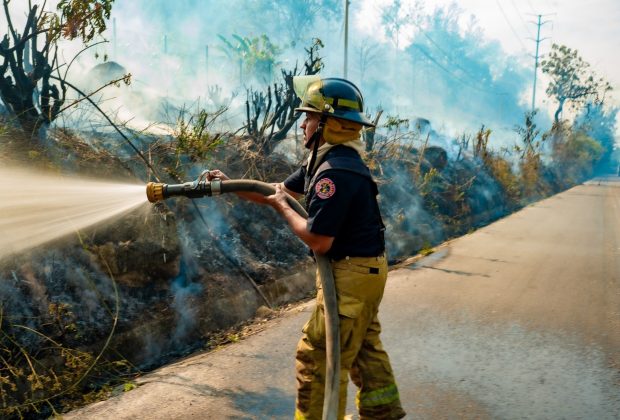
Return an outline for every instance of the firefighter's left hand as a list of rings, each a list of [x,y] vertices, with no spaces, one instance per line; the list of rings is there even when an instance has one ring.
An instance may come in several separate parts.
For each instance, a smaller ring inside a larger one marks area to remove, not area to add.
[[[212,181],[212,180],[217,178],[223,180],[228,180],[230,179],[226,174],[221,171],[217,169],[213,170],[211,170],[207,171],[206,176],[207,181]]]

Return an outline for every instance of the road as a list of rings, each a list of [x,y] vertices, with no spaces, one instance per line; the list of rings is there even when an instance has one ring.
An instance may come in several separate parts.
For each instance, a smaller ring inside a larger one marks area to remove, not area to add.
[[[620,178],[609,178],[590,182],[530,206],[485,228],[440,246],[434,254],[390,273],[380,317],[384,330],[382,336],[395,370],[403,403],[409,418],[570,419],[620,419]],[[254,335],[214,352],[198,354],[144,376],[134,390],[66,415],[66,419],[291,419],[294,407],[294,349],[303,323],[308,317],[313,301],[295,307]],[[353,385],[349,386],[349,413],[355,413]]]

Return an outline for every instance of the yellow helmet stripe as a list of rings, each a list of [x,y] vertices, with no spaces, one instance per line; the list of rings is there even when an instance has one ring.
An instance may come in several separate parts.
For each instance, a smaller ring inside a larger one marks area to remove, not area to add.
[[[350,108],[356,111],[362,111],[359,106],[359,102],[343,98],[338,98],[338,106],[340,106]],[[334,98],[326,97],[325,98],[325,102],[331,105],[333,105],[334,101]]]

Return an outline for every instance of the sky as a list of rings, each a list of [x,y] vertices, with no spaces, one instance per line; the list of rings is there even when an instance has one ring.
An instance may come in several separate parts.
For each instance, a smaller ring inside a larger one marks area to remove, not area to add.
[[[563,44],[578,50],[581,56],[589,63],[599,76],[605,77],[614,87],[615,94],[612,93],[612,101],[620,106],[620,0],[456,0],[434,0],[424,2],[427,10],[455,3],[464,11],[463,15],[468,17],[473,15],[488,37],[499,41],[507,53],[522,55],[534,55],[535,49],[536,25],[532,23],[538,19],[535,15],[544,15],[541,21],[548,21],[541,28],[541,38],[548,38],[540,44],[540,54],[543,55],[550,50],[552,43]],[[361,0],[357,10],[358,26],[370,29],[379,19],[379,15],[376,11],[381,5],[391,3],[391,0]],[[403,4],[414,4],[412,0],[402,0]],[[351,0],[351,7],[355,7],[356,0]],[[545,91],[541,91],[538,96],[542,97]]]

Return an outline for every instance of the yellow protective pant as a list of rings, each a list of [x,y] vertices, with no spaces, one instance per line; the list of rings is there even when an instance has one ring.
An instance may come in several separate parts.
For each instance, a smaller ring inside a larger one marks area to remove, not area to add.
[[[378,308],[383,295],[387,276],[387,264],[385,256],[368,258],[364,257],[353,257],[331,263],[337,291],[340,320],[341,369],[340,373],[339,420],[344,417],[346,406],[346,396],[349,373],[358,390],[356,401],[361,419],[398,419],[406,416],[400,404],[399,395],[388,356],[384,350],[379,337],[381,327],[377,317]],[[296,364],[298,391],[297,395],[295,419],[321,419],[324,396],[326,362],[325,339],[325,322],[322,290],[320,280],[317,273],[317,299],[313,314],[302,330],[303,334],[297,346]]]

